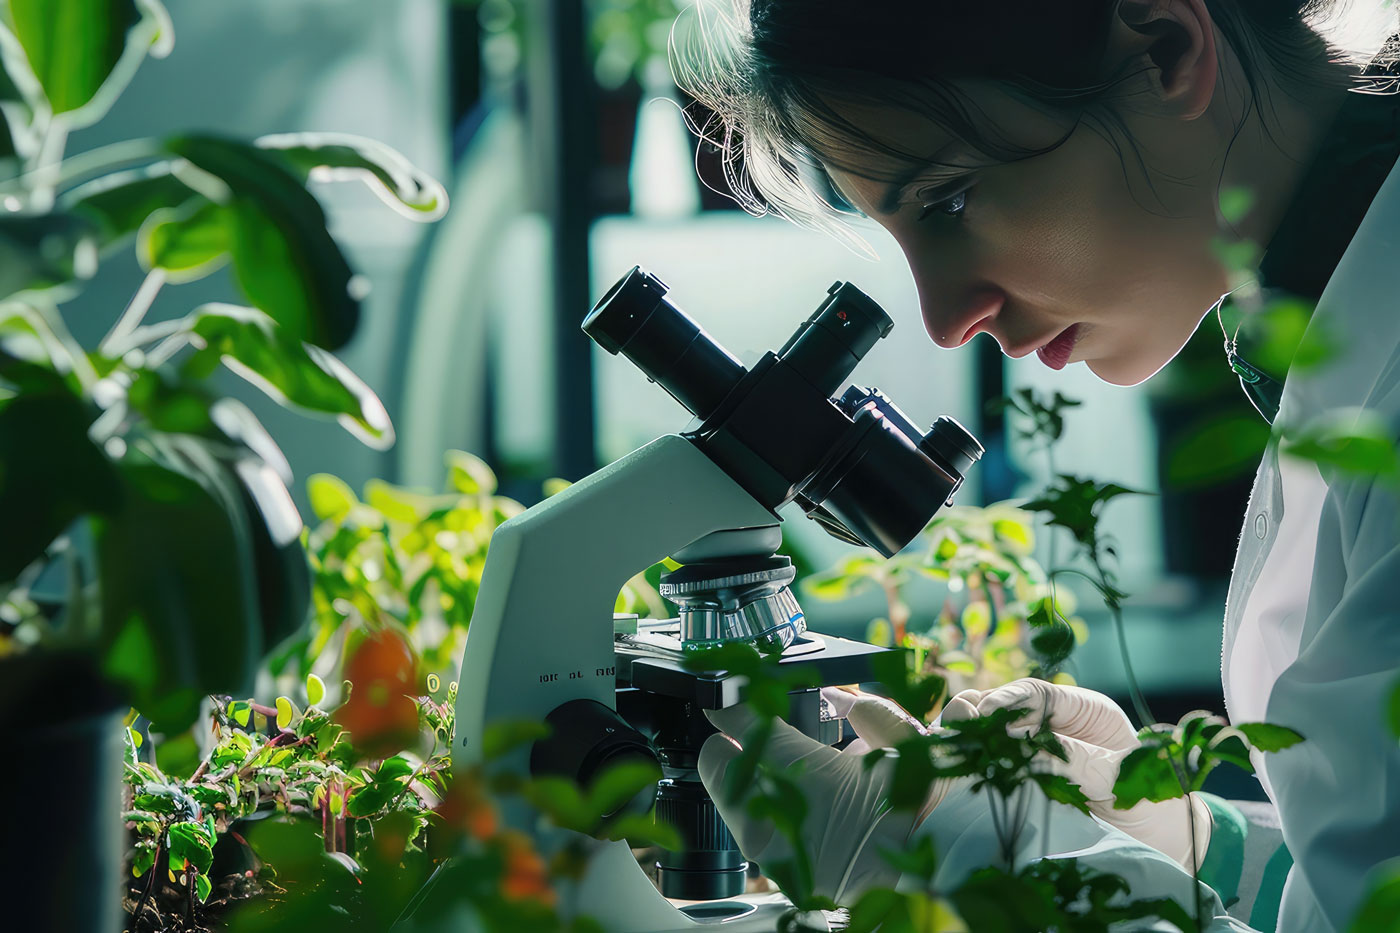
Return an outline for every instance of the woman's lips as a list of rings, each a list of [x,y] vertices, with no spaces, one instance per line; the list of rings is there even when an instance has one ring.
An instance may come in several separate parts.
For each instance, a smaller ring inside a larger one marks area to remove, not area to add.
[[[1079,337],[1080,325],[1076,323],[1063,331],[1054,339],[1036,351],[1037,355],[1045,365],[1054,370],[1061,370],[1067,364]]]

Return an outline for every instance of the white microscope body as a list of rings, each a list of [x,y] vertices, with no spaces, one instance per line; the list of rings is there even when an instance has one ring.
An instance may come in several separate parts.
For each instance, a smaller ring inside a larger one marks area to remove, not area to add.
[[[840,399],[830,398],[865,352],[893,326],[883,311],[852,287],[838,284],[785,348],[747,370],[665,299],[665,284],[635,268],[594,308],[583,328],[610,352],[623,352],[702,420],[697,430],[653,441],[501,525],[492,540],[466,643],[459,680],[453,760],[459,766],[480,762],[482,735],[496,721],[543,720],[578,701],[618,725],[598,727],[599,743],[579,756],[608,757],[612,732],[637,734],[616,714],[620,675],[646,699],[670,689],[636,683],[637,663],[625,660],[615,640],[613,610],[617,593],[629,578],[666,557],[685,555],[686,568],[726,567],[725,533],[744,528],[776,545],[777,507],[793,500],[835,536],[891,555],[911,540],[958,487],[982,447],[955,422],[943,417],[925,436],[877,390],[850,388]],[[719,926],[733,931],[771,930],[787,905],[770,898],[749,912],[683,909],[666,898],[638,864],[625,841],[585,840],[590,856],[585,877],[560,892],[569,913],[592,917],[611,933],[663,933]],[[678,643],[687,648],[736,638],[733,622],[777,617],[784,646],[806,626],[783,583],[785,599],[759,606],[751,588],[728,605],[680,613]],[[850,662],[882,650],[812,633],[801,652],[828,683],[857,681]],[[548,826],[522,804],[505,812],[508,822],[531,833],[546,854],[579,834]],[[688,722],[702,719],[701,709],[738,703],[743,681],[720,673],[702,682],[716,691],[685,709]],[[536,748],[517,748],[491,766],[528,775]],[[661,660],[642,672],[650,676],[683,676],[683,664]],[[706,538],[720,543],[717,554],[701,554]]]

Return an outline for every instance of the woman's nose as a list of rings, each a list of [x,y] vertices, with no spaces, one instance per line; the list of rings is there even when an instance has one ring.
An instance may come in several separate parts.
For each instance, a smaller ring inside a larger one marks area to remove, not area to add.
[[[952,299],[944,295],[927,294],[921,301],[923,317],[927,332],[938,346],[950,349],[961,346],[978,333],[990,329],[1005,300],[1005,294],[998,288],[985,287],[975,289],[960,299]]]

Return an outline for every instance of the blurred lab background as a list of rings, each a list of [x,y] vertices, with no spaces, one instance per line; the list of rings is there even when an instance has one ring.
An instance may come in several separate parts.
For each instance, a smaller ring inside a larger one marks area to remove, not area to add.
[[[657,436],[683,428],[689,416],[629,364],[595,349],[577,327],[594,300],[635,263],[669,283],[673,300],[747,363],[781,344],[836,280],[851,281],[881,303],[897,327],[862,363],[854,378],[883,389],[918,422],[949,413],[973,431],[988,449],[958,501],[971,506],[1030,495],[1046,481],[1045,465],[987,402],[1022,387],[1065,394],[1084,403],[1070,412],[1055,468],[1157,494],[1118,498],[1105,511],[1107,529],[1117,540],[1129,650],[1157,719],[1171,721],[1190,708],[1220,709],[1219,642],[1225,587],[1259,450],[1235,445],[1229,419],[1254,417],[1227,366],[1218,339],[1206,325],[1180,358],[1148,385],[1124,390],[1099,383],[1082,365],[1052,373],[1035,358],[1007,361],[986,334],[955,353],[936,348],[923,332],[913,281],[894,243],[872,224],[860,230],[881,258],[874,262],[825,235],[745,213],[725,194],[714,154],[688,131],[665,54],[679,0],[170,0],[179,53],[144,66],[109,118],[72,139],[74,153],[123,137],[195,129],[247,136],[296,131],[339,131],[382,139],[447,184],[454,205],[441,223],[421,226],[387,215],[359,185],[317,189],[351,262],[371,287],[361,331],[342,357],[380,394],[395,421],[400,441],[387,454],[364,448],[330,422],[310,425],[228,381],[279,438],[300,481],[315,471],[334,472],[356,487],[371,477],[437,488],[449,447],[475,452],[497,470],[505,493],[530,504],[548,476],[576,479]],[[1079,683],[1125,699],[1125,674],[1109,618],[1088,591],[1079,601],[1090,634],[1072,662]],[[859,638],[884,605],[877,592],[840,602],[804,601],[812,628]],[[825,568],[850,550],[795,514],[785,533],[810,564]],[[138,287],[141,270],[111,262],[81,300],[99,306]],[[910,593],[914,613],[935,612],[944,598],[933,580]],[[198,284],[205,300],[233,300],[233,285],[222,272]],[[190,307],[187,290],[170,312]]]

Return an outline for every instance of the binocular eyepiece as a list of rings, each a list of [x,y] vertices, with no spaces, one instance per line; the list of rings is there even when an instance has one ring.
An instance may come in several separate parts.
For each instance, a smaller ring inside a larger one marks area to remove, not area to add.
[[[608,353],[622,353],[698,418],[701,426],[687,435],[756,499],[772,510],[794,500],[829,533],[851,543],[870,545],[888,558],[915,538],[940,507],[949,501],[984,448],[955,420],[944,415],[924,433],[878,389],[851,386],[838,398],[833,397],[866,353],[894,327],[879,305],[850,283],[836,282],[818,307],[777,353],[769,351],[749,370],[667,297],[668,287],[654,275],[634,266],[591,310],[581,328]]]

